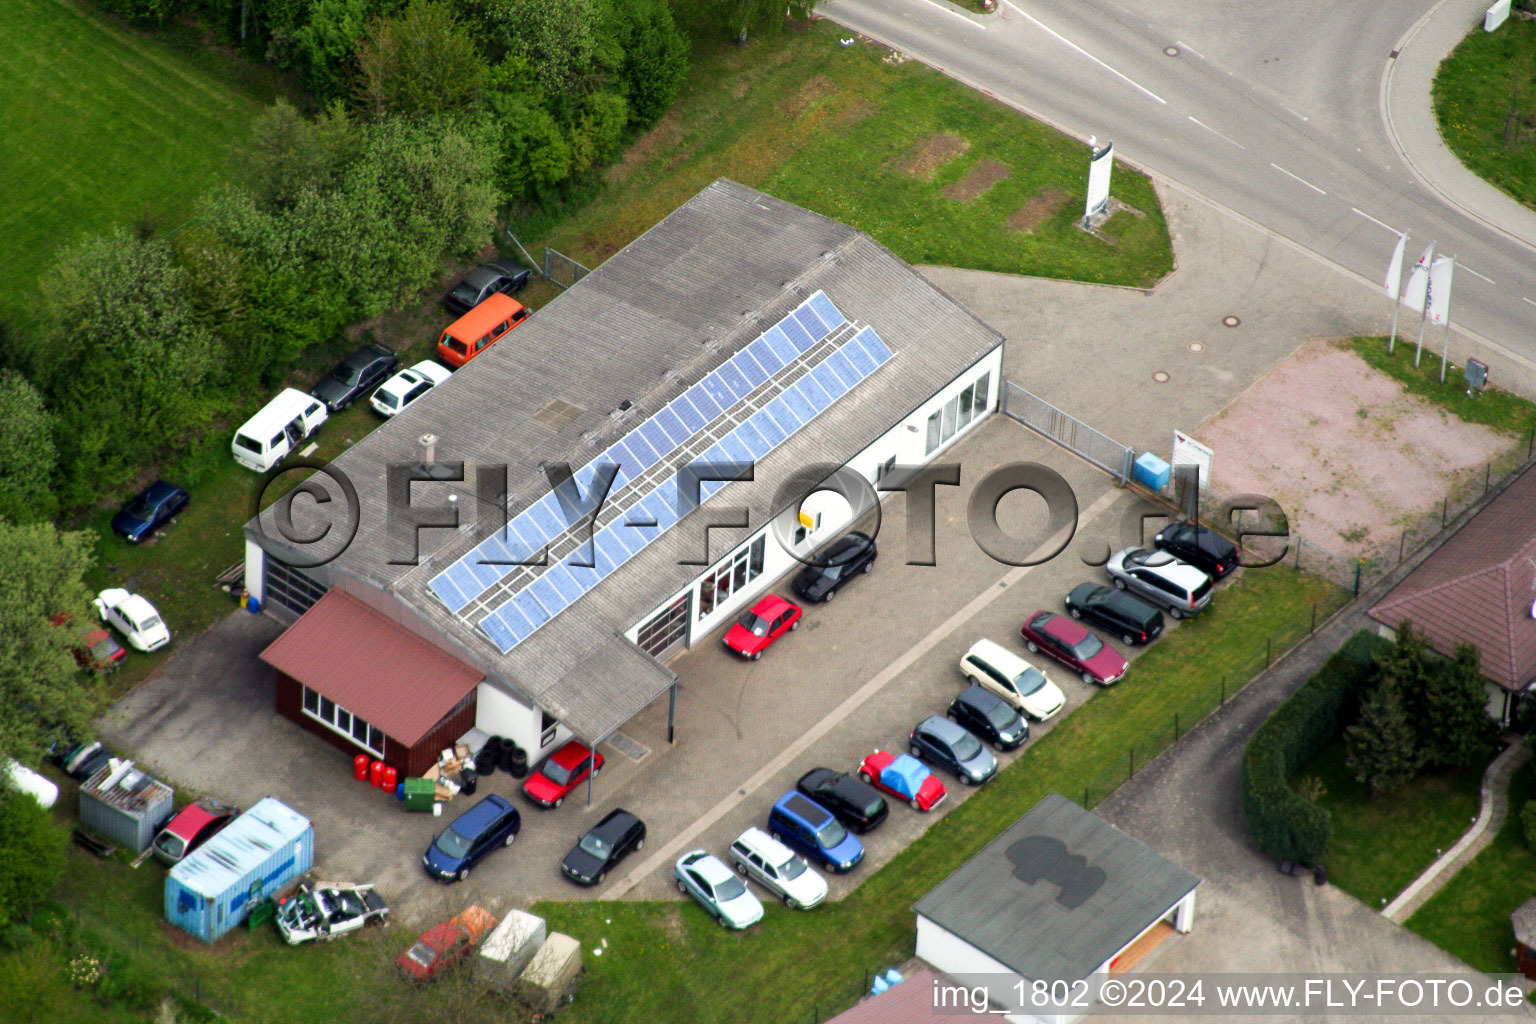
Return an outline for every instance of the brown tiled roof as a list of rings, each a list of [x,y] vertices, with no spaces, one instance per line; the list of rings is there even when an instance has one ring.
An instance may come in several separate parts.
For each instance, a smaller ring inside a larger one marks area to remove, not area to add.
[[[338,588],[332,588],[259,656],[263,661],[377,727],[402,745],[413,746],[479,683],[484,674],[455,659]]]
[[[952,1016],[941,1015],[936,1008],[934,992],[935,974],[926,968],[910,974],[900,983],[880,995],[864,999],[846,1012],[828,1020],[825,1024],[926,1024],[932,1022],[953,1020]]]
[[[1485,676],[1511,692],[1521,690],[1536,678],[1536,621],[1531,614],[1536,595],[1536,471],[1527,470],[1433,553],[1369,612],[1373,618],[1395,628],[1406,619],[1428,634],[1436,651],[1449,656],[1459,644],[1470,643],[1479,650]]]

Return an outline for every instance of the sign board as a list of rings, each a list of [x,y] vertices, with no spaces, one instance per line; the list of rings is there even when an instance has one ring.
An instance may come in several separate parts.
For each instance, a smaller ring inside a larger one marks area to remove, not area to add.
[[[1483,27],[1485,32],[1492,32],[1506,21],[1510,15],[1511,9],[1511,0],[1496,0],[1485,12]]]
[[[1208,489],[1213,455],[1213,450],[1181,431],[1175,430],[1173,436],[1173,443],[1170,462],[1173,468],[1174,479],[1178,479],[1180,466],[1192,465],[1198,468],[1200,486],[1202,490]]]
[[[1094,150],[1090,163],[1085,212],[1085,221],[1104,209],[1109,196],[1111,173],[1113,161],[1113,141]]]
[[[1475,359],[1468,359],[1464,368],[1464,378],[1469,390],[1479,390],[1487,384],[1488,366],[1484,363]]]

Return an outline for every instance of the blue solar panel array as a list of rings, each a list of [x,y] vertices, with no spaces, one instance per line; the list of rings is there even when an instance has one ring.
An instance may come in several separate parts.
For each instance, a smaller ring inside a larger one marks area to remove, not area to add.
[[[667,478],[635,505],[627,516],[596,532],[591,549],[584,548],[547,569],[534,581],[477,623],[505,654],[678,521],[675,479]],[[701,455],[699,461],[749,461],[762,459],[893,355],[874,331],[865,327],[813,370]],[[706,499],[726,485],[721,480],[701,483],[701,497]],[[596,566],[589,568],[574,564],[590,558]],[[655,522],[646,526],[632,524]]]

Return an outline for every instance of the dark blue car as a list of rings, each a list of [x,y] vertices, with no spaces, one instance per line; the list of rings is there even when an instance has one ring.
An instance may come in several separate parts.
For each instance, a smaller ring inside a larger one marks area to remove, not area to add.
[[[111,528],[130,543],[138,543],[184,510],[190,501],[190,494],[185,490],[164,481],[156,481],[130,501],[112,520]]]
[[[774,839],[802,852],[811,860],[834,872],[848,872],[863,859],[864,849],[859,840],[849,833],[830,811],[797,791],[789,791],[776,802],[769,815],[769,832]]]
[[[471,868],[495,848],[511,844],[520,829],[520,814],[514,806],[501,796],[492,794],[485,797],[453,821],[430,845],[423,857],[424,868],[430,876],[445,881],[463,880],[468,877]]]

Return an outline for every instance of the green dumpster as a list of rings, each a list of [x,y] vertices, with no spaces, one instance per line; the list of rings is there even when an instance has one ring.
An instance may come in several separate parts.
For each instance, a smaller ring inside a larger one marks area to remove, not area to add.
[[[435,798],[436,783],[433,779],[419,778],[408,778],[403,781],[404,789],[404,809],[408,811],[431,811]]]

